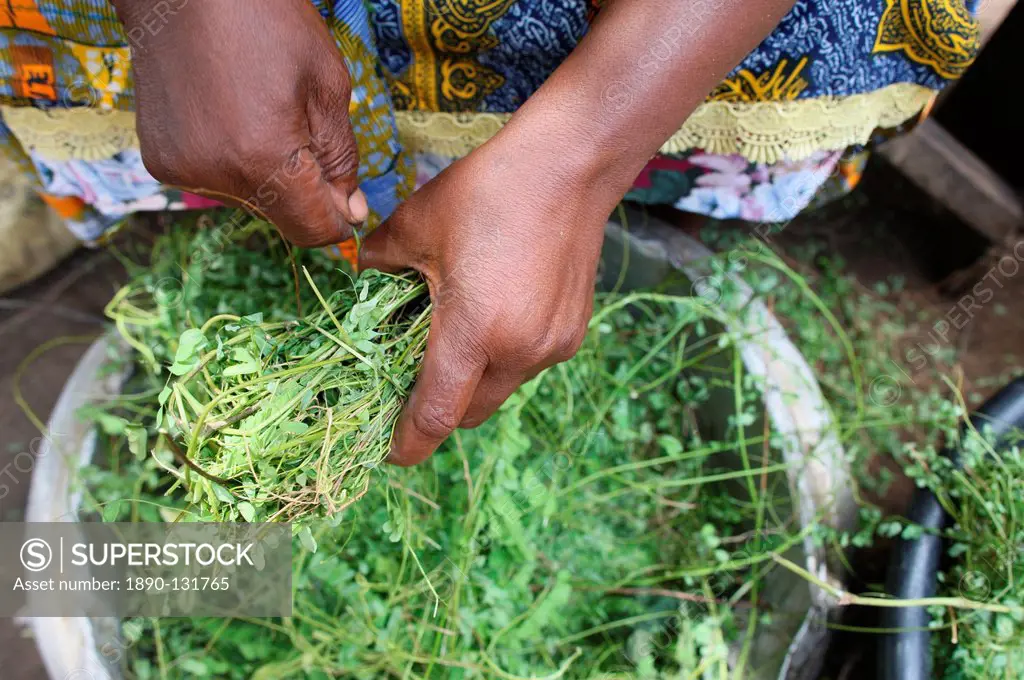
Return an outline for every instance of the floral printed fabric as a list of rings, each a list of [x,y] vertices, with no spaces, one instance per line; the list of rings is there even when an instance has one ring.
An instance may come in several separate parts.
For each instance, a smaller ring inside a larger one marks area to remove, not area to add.
[[[800,163],[754,164],[741,157],[696,152],[683,158],[659,157],[651,161],[638,178],[625,199],[644,204],[670,204],[680,209],[720,219],[737,219],[752,222],[784,222],[792,219],[805,209],[819,207],[846,194],[857,185],[869,154],[865,150],[855,149],[845,152],[821,152]],[[433,154],[416,154],[416,189],[425,184],[457,159]]]
[[[165,191],[143,166],[140,151],[132,149],[117,154],[111,158],[97,161],[74,160],[52,161],[33,155],[32,159],[38,172],[42,193],[55,197],[76,198],[93,210],[67,222],[69,229],[82,241],[89,242],[97,240],[110,228],[134,212],[182,209],[199,209],[220,206],[218,202],[186,192],[178,191]]]
[[[805,208],[819,190],[835,172],[842,152],[819,152],[799,163],[753,164],[742,157],[710,154],[697,151],[682,158],[660,157],[651,162],[643,172],[626,198],[644,203],[672,204],[679,209],[703,214],[720,219],[738,219],[757,222],[771,222],[788,221]]]

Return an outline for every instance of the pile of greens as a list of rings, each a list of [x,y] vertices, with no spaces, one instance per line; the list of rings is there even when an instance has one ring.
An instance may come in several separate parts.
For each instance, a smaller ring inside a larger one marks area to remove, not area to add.
[[[519,391],[485,426],[453,436],[428,463],[409,470],[367,464],[363,498],[328,519],[307,521],[295,541],[294,616],[283,619],[150,619],[125,622],[128,678],[475,678],[747,678],[767,661],[754,650],[758,633],[789,613],[769,607],[761,590],[785,551],[808,536],[843,549],[914,528],[887,519],[863,497],[862,526],[850,535],[819,526],[802,527],[789,499],[787,468],[770,427],[752,427],[763,414],[759,386],[746,373],[720,312],[694,298],[654,292],[600,297],[588,337],[576,360],[547,371]],[[185,395],[175,395],[170,368],[212,403],[221,389],[195,370],[201,357],[216,351],[214,372],[253,360],[258,372],[229,376],[243,393],[285,345],[264,335],[296,323],[327,352],[355,328],[343,312],[334,319],[325,310],[347,310],[372,298],[381,279],[353,279],[319,254],[290,254],[276,236],[257,224],[247,235],[192,232],[186,224],[158,238],[151,267],[139,269],[110,309],[120,331],[137,347],[139,370],[124,397],[86,414],[105,432],[105,456],[84,474],[90,507],[106,521],[200,520],[217,517],[271,518],[275,507],[258,498],[257,469],[232,490],[197,473],[191,465],[226,473],[217,451],[234,432],[196,429],[167,427],[170,403],[191,422],[196,412]],[[815,361],[844,445],[862,476],[860,488],[883,495],[888,479],[866,472],[876,451],[906,451],[909,469],[955,428],[964,405],[932,385],[925,394],[893,371],[885,343],[907,329],[897,310],[812,252],[800,263],[782,264],[758,245],[730,245],[717,267],[746,278],[782,318],[804,355]],[[1019,543],[1020,490],[1005,467],[1021,464],[1019,456],[997,465],[987,458],[970,467],[975,492],[962,491],[953,584],[966,574],[980,574],[1004,602],[1013,602],[1020,566],[983,571],[988,548]],[[957,615],[958,649],[936,648],[971,680],[995,669],[1019,668],[1002,636],[1019,619],[983,611]],[[701,436],[705,409],[723,394],[734,410],[720,441]],[[216,256],[195,266],[196,239],[217,242]],[[320,427],[302,413],[273,427]],[[174,305],[160,299],[167,280],[180,283]],[[902,442],[923,430],[936,436],[916,449]],[[299,483],[297,471],[277,460],[273,472]],[[880,380],[898,385],[897,399],[875,393]],[[326,392],[322,410],[340,402]],[[231,338],[251,356],[235,355]],[[950,622],[937,621],[936,630],[950,631]],[[993,488],[1002,507],[991,508]],[[425,310],[412,305],[412,320]]]
[[[947,533],[948,557],[940,574],[939,596],[951,600],[966,600],[986,605],[978,610],[941,606],[931,607],[935,672],[943,680],[984,680],[1021,677],[1024,672],[1024,498],[1024,454],[1014,441],[996,448],[979,435],[961,439],[960,424],[967,413],[983,400],[981,392],[958,387],[955,347],[928,342],[926,350],[918,344],[938,318],[901,295],[904,283],[898,276],[868,288],[844,272],[844,261],[827,251],[823,242],[806,242],[789,250],[788,266],[814,287],[816,295],[809,295],[796,281],[780,285],[779,266],[763,266],[764,246],[713,232],[704,236],[730,253],[725,266],[760,290],[770,290],[773,308],[806,358],[816,362],[815,373],[837,416],[844,447],[858,482],[856,490],[860,507],[860,525],[854,533],[834,537],[842,544],[865,548],[882,539],[919,537],[925,529],[902,518],[888,515],[877,503],[889,494],[894,475],[884,465],[890,454],[903,473],[917,485],[935,492],[954,521]],[[974,376],[974,387],[1000,388],[1021,372],[1019,365],[999,376]],[[835,334],[835,327],[819,322],[822,302],[838,320],[845,338]],[[865,388],[861,405],[850,387],[859,368]],[[948,445],[964,452],[956,466],[941,453]],[[919,370],[923,352],[930,370]],[[849,363],[847,342],[857,360]]]
[[[718,311],[695,298],[652,292],[600,297],[588,337],[576,359],[544,373],[521,389],[485,426],[455,435],[427,464],[409,470],[367,465],[364,497],[322,522],[307,518],[296,540],[295,616],[280,620],[148,620],[131,622],[129,677],[542,677],[711,677],[769,662],[753,653],[757,631],[780,615],[761,602],[761,580],[777,566],[772,557],[799,543],[814,527],[802,527],[789,499],[787,467],[769,428],[750,427],[763,414],[759,389],[746,373]],[[235,348],[248,351],[259,375],[282,355],[274,371],[287,371],[289,333],[302,340],[301,368],[323,363],[309,351],[347,357],[349,368],[367,365],[335,342],[360,331],[351,310],[389,287],[391,280],[370,272],[354,282],[342,275],[315,312],[299,322],[228,318],[233,293],[196,288],[185,313],[143,303],[124,326],[156,344],[157,370],[138,372],[125,396],[90,413],[107,434],[106,460],[87,471],[92,508],[106,520],[208,520],[214,501],[192,490],[208,482],[224,517],[272,517],[253,471],[237,488],[211,481],[181,461],[184,451],[207,474],[231,475],[214,453],[231,445],[232,429],[257,427],[244,420],[217,430],[198,447],[165,426],[175,410],[186,409],[185,421],[217,399],[223,385],[214,377],[241,362]],[[721,442],[704,438],[698,425],[713,394],[724,392],[737,410]],[[412,294],[371,306],[385,311],[363,328],[386,328],[394,310],[411,310],[401,332],[381,335],[391,342],[422,326],[424,307],[412,304]],[[279,292],[294,287],[287,253],[271,244],[259,269],[280,271]],[[179,262],[195,250],[176,228],[158,243],[163,258]],[[218,267],[232,271],[255,254],[239,246],[221,250]],[[265,442],[271,466],[298,481],[299,465],[290,465]],[[289,296],[279,294],[265,317],[288,319]],[[232,371],[232,388],[242,395],[254,387],[248,373]],[[296,438],[328,424],[310,407],[308,429],[288,433]],[[354,343],[383,341],[367,336],[350,345],[368,359],[374,349]],[[315,465],[305,461],[306,484],[315,484]],[[198,404],[174,392],[185,384]],[[315,397],[341,404],[340,392]],[[299,288],[316,299],[316,283]],[[149,290],[136,278],[129,289]],[[295,428],[290,416],[275,423]],[[179,485],[191,473],[193,487]]]
[[[963,439],[961,468],[942,458],[931,461],[925,482],[931,487],[954,520],[948,535],[950,566],[942,576],[942,590],[947,594],[1007,607],[1010,611],[957,611],[940,607],[932,608],[933,625],[942,632],[932,637],[938,676],[944,680],[977,680],[995,678],[1017,678],[1024,674],[1024,595],[1021,585],[1024,581],[1024,455],[1017,441],[995,448],[981,436],[968,436]]]
[[[124,246],[124,251],[112,250],[128,271],[129,281],[112,298],[105,310],[120,335],[137,353],[135,360],[144,370],[166,376],[177,351],[179,338],[185,330],[197,327],[219,314],[234,314],[244,317],[260,313],[266,322],[291,320],[301,317],[313,308],[300,294],[301,268],[307,269],[315,286],[322,290],[334,290],[349,281],[347,263],[332,260],[320,250],[291,250],[269,223],[254,220],[236,228],[232,220],[217,226],[217,213],[197,217],[182,217],[161,234],[144,234]]]
[[[424,284],[411,276],[396,276],[370,271],[325,299],[309,278],[321,309],[300,320],[264,323],[260,314],[243,317],[223,313],[181,334],[170,373],[178,377],[160,394],[168,434],[185,442],[180,457],[187,466],[179,473],[202,517],[218,521],[290,521],[296,527],[314,517],[332,517],[368,492],[372,471],[388,456],[392,429],[417,372],[425,348],[430,312]]]

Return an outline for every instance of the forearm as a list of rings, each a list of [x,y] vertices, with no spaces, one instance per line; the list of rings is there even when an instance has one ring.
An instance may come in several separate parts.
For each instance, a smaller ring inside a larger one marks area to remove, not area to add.
[[[538,151],[557,149],[564,163],[577,165],[580,173],[594,182],[605,184],[611,193],[621,197],[647,162],[716,85],[774,28],[796,0],[613,0],[606,5],[586,37],[537,93],[516,113],[506,130],[525,144],[537,144]]]

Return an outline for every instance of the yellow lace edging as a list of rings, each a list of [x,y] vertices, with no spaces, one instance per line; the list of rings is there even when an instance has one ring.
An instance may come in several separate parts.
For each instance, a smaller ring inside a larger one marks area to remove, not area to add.
[[[136,133],[135,118],[132,112],[83,107],[46,110],[29,107],[18,107],[5,105],[1,108],[4,121],[26,150],[35,150],[41,158],[54,161],[73,160],[103,160],[125,150],[139,148],[139,141]]]
[[[745,103],[712,101],[702,104],[660,150],[665,153],[679,153],[696,148],[719,154],[739,154],[754,162],[773,163],[783,160],[801,160],[820,150],[841,150],[853,145],[866,143],[875,129],[895,126],[919,114],[932,100],[934,91],[914,84],[895,84],[872,92],[844,97],[827,97],[784,102],[765,102]],[[403,111],[396,114],[401,141],[407,149],[452,157],[463,156],[495,135],[509,118],[511,114],[459,114]]]
[[[931,103],[934,91],[914,84],[896,84],[869,93],[835,98],[827,97],[784,102],[762,102],[748,103],[708,101],[701,105],[661,149],[664,153],[680,153],[697,147],[711,153],[740,154],[753,162],[774,163],[783,160],[800,160],[819,150],[841,150],[851,145],[866,143],[876,128],[893,127],[917,115]],[[29,107],[1,107],[5,122],[22,144],[50,160],[99,160],[139,146],[133,113],[83,108],[45,111]],[[405,147],[414,152],[427,152],[450,157],[462,157],[498,133],[511,114],[475,113],[461,114],[399,111],[396,115],[400,138]]]

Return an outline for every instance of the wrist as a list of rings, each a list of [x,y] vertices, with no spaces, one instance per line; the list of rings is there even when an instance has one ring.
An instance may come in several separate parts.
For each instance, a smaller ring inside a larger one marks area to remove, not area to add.
[[[544,177],[546,183],[554,182],[557,191],[585,197],[604,217],[611,212],[630,188],[653,154],[646,147],[633,124],[620,130],[619,121],[602,114],[600,102],[596,107],[585,97],[552,97],[534,97],[517,111],[506,126],[496,136],[493,142],[507,150],[508,155],[527,162],[538,177]]]

